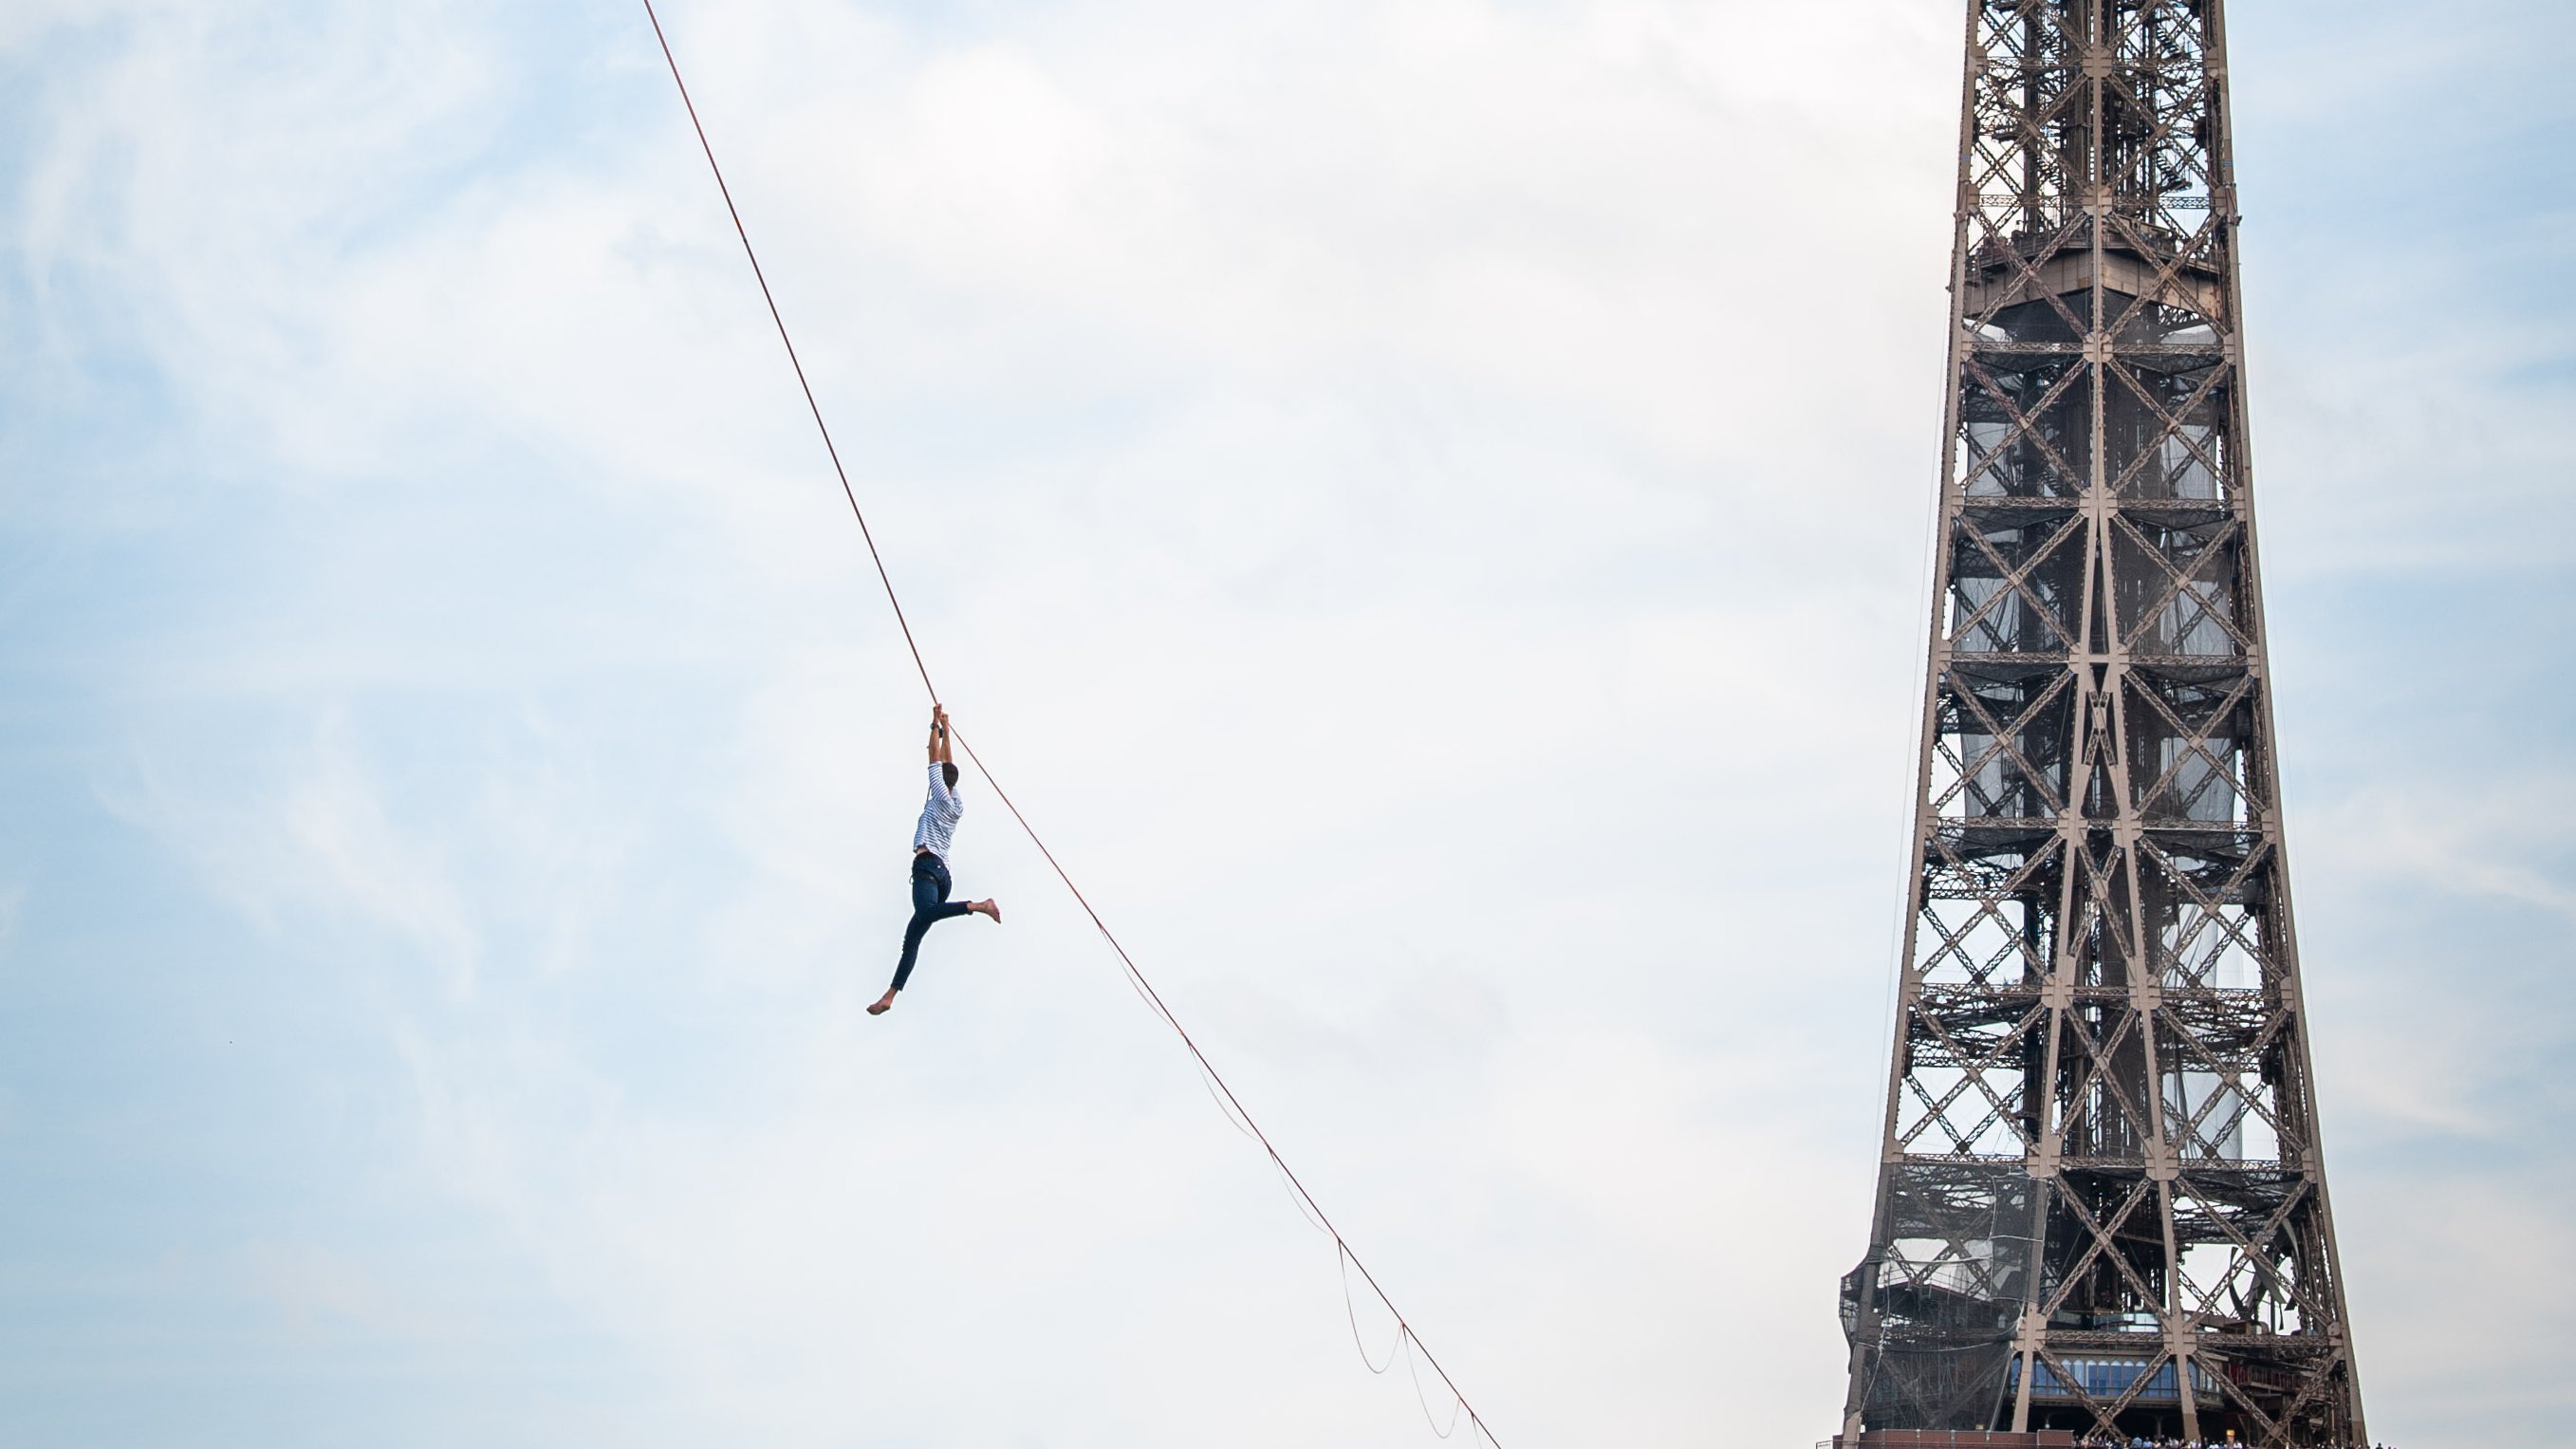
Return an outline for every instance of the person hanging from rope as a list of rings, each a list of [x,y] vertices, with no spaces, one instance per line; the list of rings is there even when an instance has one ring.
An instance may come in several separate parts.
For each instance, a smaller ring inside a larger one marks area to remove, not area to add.
[[[977,912],[998,923],[1002,916],[992,898],[965,904],[949,902],[953,882],[945,861],[963,808],[955,789],[961,775],[953,762],[950,726],[943,706],[934,704],[929,743],[928,795],[915,831],[911,884],[913,912],[905,930],[900,958],[891,985],[880,999],[866,1009],[874,1016],[890,1010],[914,968],[919,947],[928,929],[938,921]]]

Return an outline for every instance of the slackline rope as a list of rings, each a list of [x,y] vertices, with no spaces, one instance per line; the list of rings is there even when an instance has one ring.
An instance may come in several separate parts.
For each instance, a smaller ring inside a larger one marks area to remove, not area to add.
[[[1334,1241],[1338,1261],[1346,1261],[1398,1323],[1398,1342],[1410,1364],[1416,1350],[1454,1399],[1448,1429],[1433,1421],[1432,1428],[1446,1439],[1462,1414],[1487,1443],[1499,1449],[1497,1439],[1352,1248],[1164,1000],[965,737],[952,728],[952,735],[968,754],[968,758],[1116,954],[1130,983],[1157,1016],[1173,1029],[1222,1100],[1219,1105],[1257,1141],[1292,1191],[1292,1200]],[[935,705],[940,699],[883,560],[721,170],[651,0],[641,0],[775,326],[921,680]],[[1431,1411],[1417,1374],[1414,1385],[1428,1421]],[[1351,1308],[1345,1275],[1346,1312]],[[1374,1374],[1385,1369],[1369,1364]]]

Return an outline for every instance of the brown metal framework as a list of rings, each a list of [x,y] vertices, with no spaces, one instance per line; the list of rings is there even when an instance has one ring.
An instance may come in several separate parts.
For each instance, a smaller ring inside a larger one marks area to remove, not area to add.
[[[1871,1247],[1842,1288],[1851,1359],[1844,1428],[2117,1432],[2302,1447],[2366,1443],[2325,1183],[2285,869],[2251,502],[2222,9],[2219,0],[1970,0],[1939,547],[1906,945]]]

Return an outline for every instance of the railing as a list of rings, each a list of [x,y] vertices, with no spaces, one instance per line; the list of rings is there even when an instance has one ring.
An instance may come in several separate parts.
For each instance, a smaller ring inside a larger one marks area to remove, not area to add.
[[[2056,193],[2032,196],[2016,193],[1977,193],[1976,202],[1982,208],[2009,208],[2029,206],[2057,210],[2081,209],[2084,204],[2080,199]],[[2116,207],[2131,209],[2159,208],[2174,211],[2207,210],[2213,203],[2208,195],[2163,195],[2147,198],[2115,193],[2111,203]]]

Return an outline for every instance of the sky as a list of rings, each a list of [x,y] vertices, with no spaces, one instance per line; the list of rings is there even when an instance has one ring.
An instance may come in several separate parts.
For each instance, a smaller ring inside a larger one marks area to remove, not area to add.
[[[0,1442],[53,1445],[1407,1445],[1432,1433],[1382,1307],[1345,1299],[1335,1257],[1031,848],[970,776],[955,873],[1006,917],[941,925],[897,1011],[871,1019],[900,932],[926,702],[637,3],[16,0],[0,37]],[[932,671],[961,726],[1504,1444],[1805,1445],[1835,1429],[1844,1374],[1835,1282],[1864,1249],[1901,912],[1937,449],[1960,16],[1955,0],[1815,5],[1429,0],[1268,5],[669,0],[663,16]],[[2230,14],[2259,499],[2292,869],[2336,1216],[2373,1435],[2410,1446],[2571,1443],[2576,1155],[2576,702],[2560,668],[2576,618],[2569,9],[2537,0],[2248,0]]]

